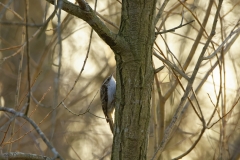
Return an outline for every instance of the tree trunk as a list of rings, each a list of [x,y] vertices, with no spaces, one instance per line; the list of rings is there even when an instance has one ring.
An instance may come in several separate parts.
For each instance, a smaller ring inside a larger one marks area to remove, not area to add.
[[[152,50],[155,37],[154,30],[155,0],[150,0],[146,1],[142,0],[139,1],[135,0],[122,0],[122,13],[120,29],[118,35],[128,43],[128,49],[119,48],[121,49],[111,48],[114,50],[117,64],[116,74],[117,74],[116,112],[115,121],[115,129],[112,154],[112,159],[116,160],[121,159],[126,160],[130,159],[131,160],[146,159],[147,155],[149,121],[150,117],[150,103],[154,72],[152,61]]]

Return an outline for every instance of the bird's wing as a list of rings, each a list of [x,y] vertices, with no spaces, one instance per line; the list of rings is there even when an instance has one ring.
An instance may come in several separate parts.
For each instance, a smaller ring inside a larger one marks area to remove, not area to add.
[[[108,95],[106,94],[107,92],[107,86],[105,85],[104,84],[101,88],[100,92],[100,96],[102,104],[102,109],[106,118],[107,122],[109,121],[108,118],[109,118],[107,112],[108,114],[108,105],[107,107],[108,103]]]

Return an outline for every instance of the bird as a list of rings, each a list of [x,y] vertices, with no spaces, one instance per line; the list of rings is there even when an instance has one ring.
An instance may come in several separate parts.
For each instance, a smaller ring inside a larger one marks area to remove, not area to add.
[[[114,125],[112,117],[112,114],[115,108],[115,103],[116,85],[116,81],[113,76],[114,75],[110,75],[110,76],[106,78],[102,84],[102,85],[100,89],[100,98],[102,106],[102,109],[106,119],[107,123],[109,123],[110,128],[113,134],[114,132]]]

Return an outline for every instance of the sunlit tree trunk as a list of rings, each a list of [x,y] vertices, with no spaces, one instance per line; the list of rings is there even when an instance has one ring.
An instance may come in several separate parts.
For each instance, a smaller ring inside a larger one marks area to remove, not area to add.
[[[142,0],[139,1],[135,0],[122,0],[122,11],[121,24],[118,36],[123,37],[128,44],[128,47],[119,49],[113,48],[115,52],[117,65],[116,71],[117,77],[116,110],[115,125],[115,129],[112,154],[112,159],[116,160],[121,159],[128,160],[146,159],[147,154],[148,136],[148,131],[150,116],[150,103],[154,71],[152,61],[152,52],[155,35],[154,32],[154,16],[156,0],[150,0],[146,1]]]

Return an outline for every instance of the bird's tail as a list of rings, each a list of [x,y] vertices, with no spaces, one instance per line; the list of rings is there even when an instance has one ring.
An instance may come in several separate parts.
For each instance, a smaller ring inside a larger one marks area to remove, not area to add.
[[[109,122],[110,130],[111,128],[112,133],[114,133],[114,126],[113,119],[111,117],[108,122]]]
[[[113,119],[111,113],[110,113],[106,115],[106,119],[109,124],[110,128],[113,134],[114,132],[114,124]]]

